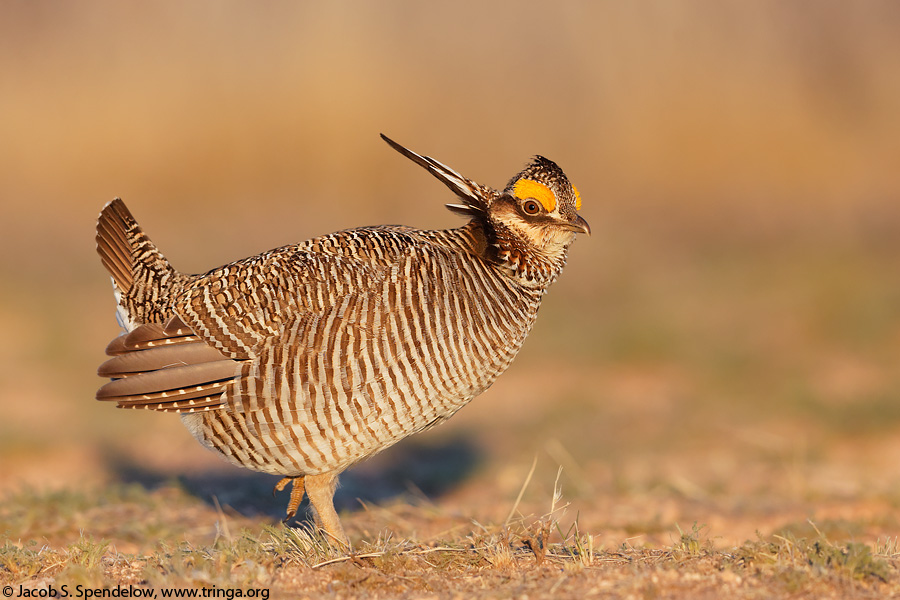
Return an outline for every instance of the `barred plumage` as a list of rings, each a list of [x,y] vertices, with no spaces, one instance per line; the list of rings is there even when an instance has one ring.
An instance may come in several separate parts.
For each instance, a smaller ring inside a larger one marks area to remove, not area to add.
[[[348,543],[331,501],[338,474],[350,465],[447,418],[488,387],[510,365],[534,322],[543,294],[560,273],[575,233],[591,231],[576,211],[581,206],[577,192],[556,164],[539,156],[501,191],[476,184],[432,159],[414,153],[385,138],[390,145],[428,170],[457,194],[462,202],[447,207],[472,219],[457,230],[425,231],[399,226],[364,227],[335,233],[245,259],[197,276],[177,273],[144,233],[119,198],[102,210],[97,229],[97,249],[113,280],[119,319],[125,333],[113,340],[98,374],[113,379],[98,391],[97,399],[114,401],[121,407],[177,412],[194,437],[235,464],[284,477],[276,489],[294,482],[287,518],[293,517],[305,489],[322,528],[336,541]]]

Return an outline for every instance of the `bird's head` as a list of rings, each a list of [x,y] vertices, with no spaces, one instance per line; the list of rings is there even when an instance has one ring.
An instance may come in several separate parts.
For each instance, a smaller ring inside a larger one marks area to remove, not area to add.
[[[382,135],[383,139],[395,149],[426,169],[456,193],[461,202],[447,205],[450,210],[469,216],[483,223],[498,253],[498,258],[530,279],[528,262],[535,263],[530,268],[544,271],[549,263],[558,264],[559,270],[564,263],[567,249],[578,233],[590,234],[590,226],[578,213],[581,207],[580,195],[559,166],[555,162],[538,155],[500,191],[475,183],[434,159],[413,152]]]
[[[578,213],[581,207],[581,199],[579,193],[556,163],[542,156],[535,156],[533,160],[519,173],[511,179],[503,191],[493,202],[489,214],[494,221],[507,227],[535,247],[549,251],[569,246],[577,233],[591,234],[589,224]]]

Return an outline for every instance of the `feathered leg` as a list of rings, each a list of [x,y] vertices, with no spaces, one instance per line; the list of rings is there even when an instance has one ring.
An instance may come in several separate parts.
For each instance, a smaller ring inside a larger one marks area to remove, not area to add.
[[[343,529],[334,507],[333,498],[338,478],[336,473],[327,473],[319,475],[308,475],[305,482],[306,492],[315,511],[317,525],[325,532],[332,544],[337,543],[349,548],[349,540]]]

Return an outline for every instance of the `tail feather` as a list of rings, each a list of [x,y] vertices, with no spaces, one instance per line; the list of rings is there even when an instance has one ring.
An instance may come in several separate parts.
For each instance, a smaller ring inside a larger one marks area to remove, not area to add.
[[[125,231],[121,229],[122,221],[101,220],[98,224],[97,243],[97,248],[103,264],[112,276],[115,284],[120,289],[129,289],[133,280],[131,269],[131,258],[123,253],[124,249],[128,247]]]
[[[145,323],[163,323],[173,315],[169,306],[169,298],[183,277],[174,270],[167,260],[143,231],[122,200],[117,197],[104,207],[98,220],[96,240],[97,250],[103,264],[112,277],[118,308],[118,316],[123,327],[128,332]]]
[[[104,207],[98,220],[96,242],[101,261],[112,277],[119,321],[125,330],[108,345],[106,352],[111,358],[99,366],[98,375],[111,379],[96,394],[98,400],[113,401],[121,408],[141,408],[167,412],[186,413],[218,409],[223,405],[222,395],[240,371],[240,365],[204,342],[173,312],[171,299],[182,290],[187,277],[175,271],[140,227],[124,203],[118,197]]]

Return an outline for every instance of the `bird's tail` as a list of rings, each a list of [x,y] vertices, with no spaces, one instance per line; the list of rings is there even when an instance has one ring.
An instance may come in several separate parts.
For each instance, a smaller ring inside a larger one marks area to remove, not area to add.
[[[120,325],[127,331],[131,331],[139,325],[147,323],[163,323],[171,317],[170,299],[183,278],[170,264],[140,227],[122,200],[117,197],[104,207],[99,217],[96,236],[97,250],[104,266],[111,275],[117,303],[117,315]]]

